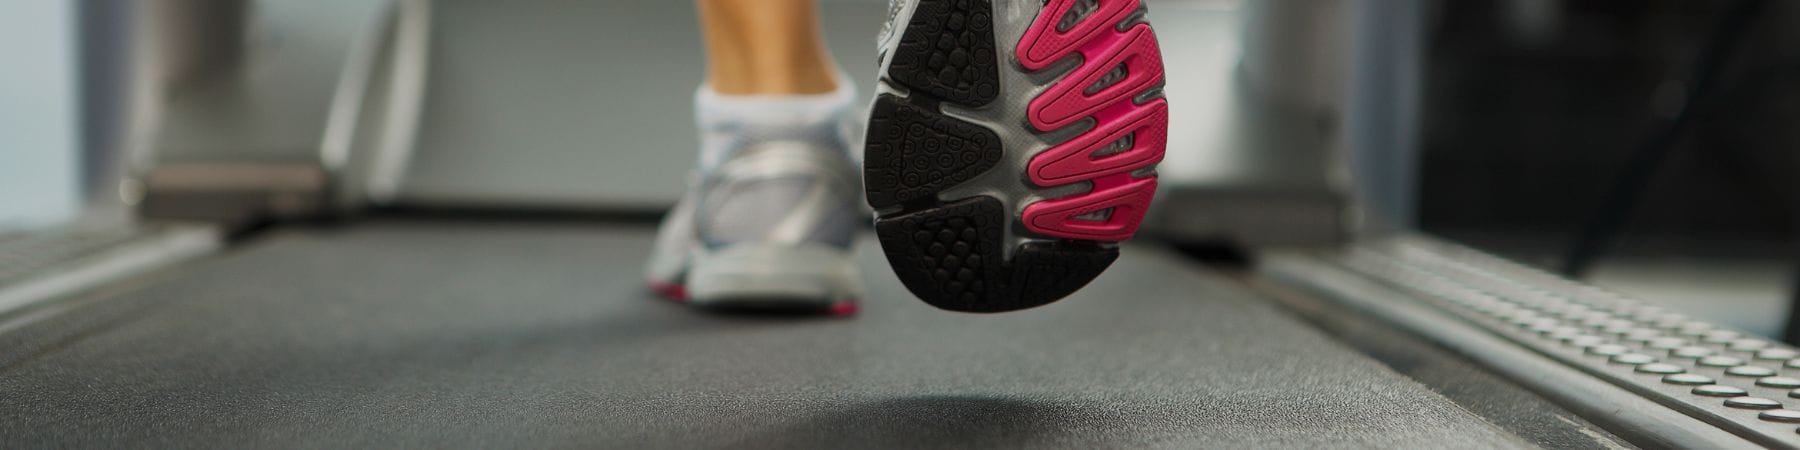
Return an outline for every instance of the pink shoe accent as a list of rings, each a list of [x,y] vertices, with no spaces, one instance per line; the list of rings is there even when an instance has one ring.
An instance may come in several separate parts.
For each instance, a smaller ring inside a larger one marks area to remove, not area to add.
[[[1039,186],[1051,186],[1076,182],[1119,173],[1126,173],[1156,164],[1162,159],[1167,140],[1167,101],[1159,99],[1143,105],[1126,103],[1101,111],[1097,116],[1098,126],[1066,142],[1035,156],[1028,164],[1028,177]],[[1132,147],[1119,152],[1097,157],[1091,155],[1096,151],[1104,149],[1127,136],[1132,136]]]
[[[827,314],[836,317],[846,317],[855,315],[859,310],[859,304],[853,300],[842,300],[829,306]]]
[[[1095,190],[1084,194],[1036,202],[1025,207],[1022,217],[1026,227],[1035,233],[1070,239],[1101,241],[1123,241],[1135,234],[1153,197],[1157,183],[1155,178],[1133,179],[1123,173],[1095,181]],[[1080,216],[1109,208],[1113,210],[1105,220],[1097,221],[1076,218]]]
[[[1056,26],[1072,9],[1076,0],[1052,0],[1042,9],[1049,14],[1040,14],[1021,39],[1015,52],[1022,65],[1029,70],[1041,70],[1086,41],[1094,34],[1112,26],[1139,7],[1139,0],[1110,1],[1102,0],[1097,9],[1065,32],[1056,31]]]
[[[1135,178],[1132,173],[1160,162],[1167,143],[1167,102],[1160,98],[1138,106],[1133,99],[1162,81],[1164,69],[1154,34],[1147,24],[1137,24],[1120,33],[1114,26],[1139,7],[1140,0],[1101,0],[1096,10],[1064,32],[1054,30],[1077,0],[1051,0],[1018,43],[1016,53],[1022,67],[1037,71],[1076,51],[1083,55],[1082,64],[1028,104],[1027,119],[1039,131],[1057,130],[1093,116],[1094,128],[1029,160],[1026,174],[1033,183],[1045,187],[1090,181],[1093,187],[1088,192],[1028,204],[1020,215],[1025,227],[1034,233],[1068,239],[1102,241],[1124,241],[1135,234],[1156,191],[1156,177]],[[1125,77],[1093,93],[1087,91],[1120,65],[1125,67]],[[1129,149],[1101,156],[1093,155],[1128,136],[1132,138]],[[1111,210],[1102,221],[1078,217],[1105,210]]]
[[[649,290],[653,293],[673,302],[684,303],[688,302],[688,295],[683,285],[675,283],[652,280],[648,282]]]
[[[1123,33],[1109,33],[1101,35],[1080,50],[1087,60],[1067,77],[1061,80],[1030,103],[1027,114],[1031,123],[1040,131],[1049,131],[1072,124],[1114,103],[1131,98],[1162,80],[1163,67],[1155,37],[1148,26],[1140,24]],[[1122,63],[1128,72],[1125,78],[1090,95],[1085,91]]]

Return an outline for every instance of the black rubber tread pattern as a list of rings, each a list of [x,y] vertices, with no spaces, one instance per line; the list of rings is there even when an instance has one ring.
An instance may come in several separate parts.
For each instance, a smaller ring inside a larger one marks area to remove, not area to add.
[[[911,88],[954,103],[970,106],[984,105],[997,98],[999,83],[989,0],[922,0],[913,14],[895,51],[888,75],[895,80]]]
[[[937,113],[928,108],[914,105],[910,100],[883,94],[878,98],[872,111],[866,140],[864,172],[867,198],[872,207],[880,208],[932,198],[937,192],[973,178],[997,164],[1003,153],[1000,139],[991,130]]]
[[[1003,261],[1001,246],[1008,217],[1000,201],[989,197],[977,197],[877,220],[876,231],[888,260],[902,282],[912,293],[933,306],[948,310],[967,312],[1001,312],[1036,307],[1062,298],[1090,282],[1118,257],[1117,249],[1081,244],[1054,242],[1036,242],[1024,244],[1014,253],[1012,261]]]
[[[999,136],[990,129],[940,113],[941,103],[975,107],[994,101],[998,91],[997,67],[988,0],[923,0],[910,21],[887,72],[889,79],[913,89],[906,98],[886,94],[876,98],[867,132],[864,168],[867,200],[876,209],[900,206],[901,210],[876,219],[876,230],[889,263],[908,290],[932,306],[961,312],[1003,312],[1040,306],[1065,297],[1094,279],[1118,257],[1117,249],[1093,243],[1051,240],[1028,242],[1013,250],[1010,262],[1004,259],[1005,232],[1014,218],[998,199],[983,196],[943,203],[937,194],[974,178],[998,164],[1004,152]]]

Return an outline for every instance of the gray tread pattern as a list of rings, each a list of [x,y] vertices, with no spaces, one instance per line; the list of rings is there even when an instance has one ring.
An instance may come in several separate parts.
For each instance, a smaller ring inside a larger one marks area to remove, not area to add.
[[[1090,289],[1048,307],[998,316],[946,313],[907,298],[899,282],[881,271],[867,271],[871,293],[860,316],[847,319],[707,315],[650,298],[641,285],[638,264],[649,248],[650,229],[585,225],[434,224],[401,222],[334,230],[278,232],[231,254],[97,298],[86,307],[0,336],[0,441],[22,447],[391,447],[546,447],[550,446],[844,448],[949,447],[1245,447],[1508,448],[1525,444],[1432,392],[1339,345],[1258,298],[1164,251],[1142,245],[1128,252]],[[865,239],[860,262],[878,266],[881,255]]]

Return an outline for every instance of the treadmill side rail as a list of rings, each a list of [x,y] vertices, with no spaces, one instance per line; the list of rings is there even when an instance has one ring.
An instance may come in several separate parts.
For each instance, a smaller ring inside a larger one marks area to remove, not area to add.
[[[1457,245],[1416,235],[1355,244],[1335,251],[1270,254],[1260,271],[1265,277],[1309,291],[1350,310],[1376,317],[1481,363],[1640,446],[1677,448],[1800,447],[1797,425],[1779,418],[1787,409],[1752,409],[1766,400],[1800,409],[1800,402],[1744,367],[1764,367],[1773,375],[1800,373],[1800,367],[1786,365],[1792,358],[1767,359],[1792,353],[1785,345],[1697,320],[1599,288],[1565,279]],[[1734,393],[1728,397],[1708,396],[1714,386]],[[1714,360],[1700,360],[1700,353],[1730,356]]]
[[[117,224],[100,226],[75,225],[0,236],[0,259],[9,263],[0,273],[0,334],[21,325],[13,313],[26,310],[44,303],[211,253],[222,247],[223,239],[216,227],[174,224],[153,225]]]

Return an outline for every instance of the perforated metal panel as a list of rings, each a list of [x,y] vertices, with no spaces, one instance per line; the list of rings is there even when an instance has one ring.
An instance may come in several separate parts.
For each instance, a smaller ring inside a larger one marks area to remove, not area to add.
[[[1380,297],[1378,291],[1353,295],[1367,307],[1382,308],[1382,304],[1423,304],[1561,365],[1572,368],[1671,410],[1657,419],[1651,411],[1632,411],[1646,415],[1618,422],[1650,423],[1639,434],[1653,437],[1717,428],[1763,445],[1782,447],[1800,446],[1800,413],[1785,407],[1800,408],[1800,352],[1789,346],[1706,322],[1597,287],[1580,283],[1467,248],[1422,237],[1405,237],[1365,243],[1311,257],[1284,255],[1277,258],[1269,270],[1292,282],[1351,295],[1319,270],[1341,270],[1406,294]],[[1527,377],[1525,383],[1546,391],[1558,391],[1556,384],[1577,382],[1572,377],[1544,374]],[[1405,320],[1437,340],[1456,341],[1462,338],[1442,327],[1421,326],[1418,316]],[[1581,404],[1611,394],[1597,392],[1562,396],[1565,401]],[[1472,349],[1478,358],[1488,350]]]

